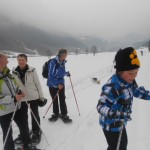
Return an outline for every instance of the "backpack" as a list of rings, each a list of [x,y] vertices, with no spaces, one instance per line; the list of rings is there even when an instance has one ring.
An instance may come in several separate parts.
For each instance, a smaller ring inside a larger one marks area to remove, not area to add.
[[[55,60],[56,64],[57,63],[55,68],[56,70],[59,66],[59,64],[56,59],[49,59],[49,60],[45,62],[42,68],[42,74],[43,78],[49,79],[48,78],[48,70],[49,70],[48,66],[51,61],[51,60]]]

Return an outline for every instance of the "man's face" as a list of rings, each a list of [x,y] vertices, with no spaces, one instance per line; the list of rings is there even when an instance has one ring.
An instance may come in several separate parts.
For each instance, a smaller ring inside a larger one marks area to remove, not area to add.
[[[121,76],[126,82],[131,83],[135,80],[136,77],[139,70],[140,69],[133,69],[135,70],[124,71],[120,74]]]
[[[61,54],[59,58],[60,58],[61,61],[65,60],[67,56],[67,52],[66,54]]]
[[[7,56],[3,56],[0,60],[0,67],[3,69],[7,67],[8,61],[8,60]]]
[[[27,61],[25,57],[18,57],[17,60],[18,60],[18,64],[20,68],[25,68],[25,67],[27,63]]]

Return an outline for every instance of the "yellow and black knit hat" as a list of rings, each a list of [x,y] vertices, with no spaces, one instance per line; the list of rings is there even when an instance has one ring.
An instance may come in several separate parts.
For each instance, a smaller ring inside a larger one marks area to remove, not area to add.
[[[128,47],[124,49],[120,49],[119,52],[118,50],[115,56],[115,63],[116,63],[114,67],[115,67],[117,72],[122,71],[134,70],[135,69],[140,68],[140,62],[138,58],[137,53],[135,49],[131,47]]]

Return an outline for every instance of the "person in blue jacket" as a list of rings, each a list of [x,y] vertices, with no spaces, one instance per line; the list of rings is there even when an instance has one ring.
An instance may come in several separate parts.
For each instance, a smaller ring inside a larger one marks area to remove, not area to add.
[[[128,47],[124,49],[120,49],[116,54],[115,57],[115,64],[116,72],[102,88],[101,95],[97,105],[97,109],[100,115],[100,121],[99,119],[100,125],[101,125],[108,144],[108,146],[107,150],[116,150],[118,143],[120,144],[119,146],[119,150],[127,150],[128,139],[127,138],[126,128],[125,128],[128,121],[131,120],[133,97],[134,97],[146,100],[150,100],[150,91],[146,91],[144,87],[139,87],[136,82],[135,79],[137,75],[138,71],[140,67],[140,62],[139,60],[135,49],[131,47]],[[122,133],[120,143],[119,140],[119,133]]]
[[[60,117],[65,123],[69,123],[73,121],[67,115],[67,107],[65,99],[66,99],[65,92],[65,84],[64,77],[66,76],[70,77],[70,73],[68,72],[66,72],[65,67],[67,54],[67,50],[65,49],[60,49],[57,56],[50,61],[48,68],[49,69],[48,76],[47,85],[49,88],[50,94],[52,98],[53,102],[53,115],[48,120],[53,122],[55,121]],[[61,114],[59,114],[59,104],[60,103],[60,106]],[[59,102],[58,104],[58,97],[59,95]],[[58,92],[58,95],[57,94]]]

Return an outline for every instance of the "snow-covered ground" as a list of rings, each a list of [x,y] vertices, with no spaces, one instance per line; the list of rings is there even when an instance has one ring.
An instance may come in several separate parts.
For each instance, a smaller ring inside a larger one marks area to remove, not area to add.
[[[73,124],[64,124],[60,119],[54,123],[49,122],[48,119],[52,113],[52,107],[47,115],[45,119],[43,119],[43,115],[44,115],[51,102],[51,100],[48,89],[46,85],[46,80],[42,78],[41,73],[43,63],[49,58],[43,57],[37,57],[29,58],[28,64],[36,68],[43,88],[44,95],[48,100],[47,106],[40,108],[41,123],[41,127],[48,141],[49,145],[47,143],[44,136],[42,136],[42,140],[38,147],[40,148],[44,148],[47,150],[106,150],[107,144],[101,128],[99,125],[99,116],[96,110],[96,106],[98,101],[101,90],[102,85],[110,78],[114,71],[113,66],[113,61],[115,53],[100,53],[95,56],[91,55],[80,55],[76,56],[70,55],[67,59],[68,61],[66,67],[70,72],[72,76],[71,77],[76,95],[81,115],[79,116],[73,94],[69,78],[65,77],[66,83],[66,100],[68,108],[68,114],[73,120]],[[150,102],[141,101],[137,99],[134,99],[134,104],[133,108],[132,121],[128,123],[127,127],[128,139],[128,150],[150,150],[150,136],[149,132],[150,124],[149,117],[150,119]],[[141,68],[138,76],[137,81],[140,85],[144,85],[148,89],[150,89],[150,53],[148,53],[147,49],[143,49],[144,51],[144,56],[139,55],[141,62]],[[12,67],[17,65],[16,58],[9,58],[9,68],[12,69]],[[91,77],[96,77],[101,80],[101,84],[99,85],[92,82]],[[13,124],[14,138],[18,135],[18,130],[14,122]],[[2,149],[2,132],[0,128],[0,149]]]

